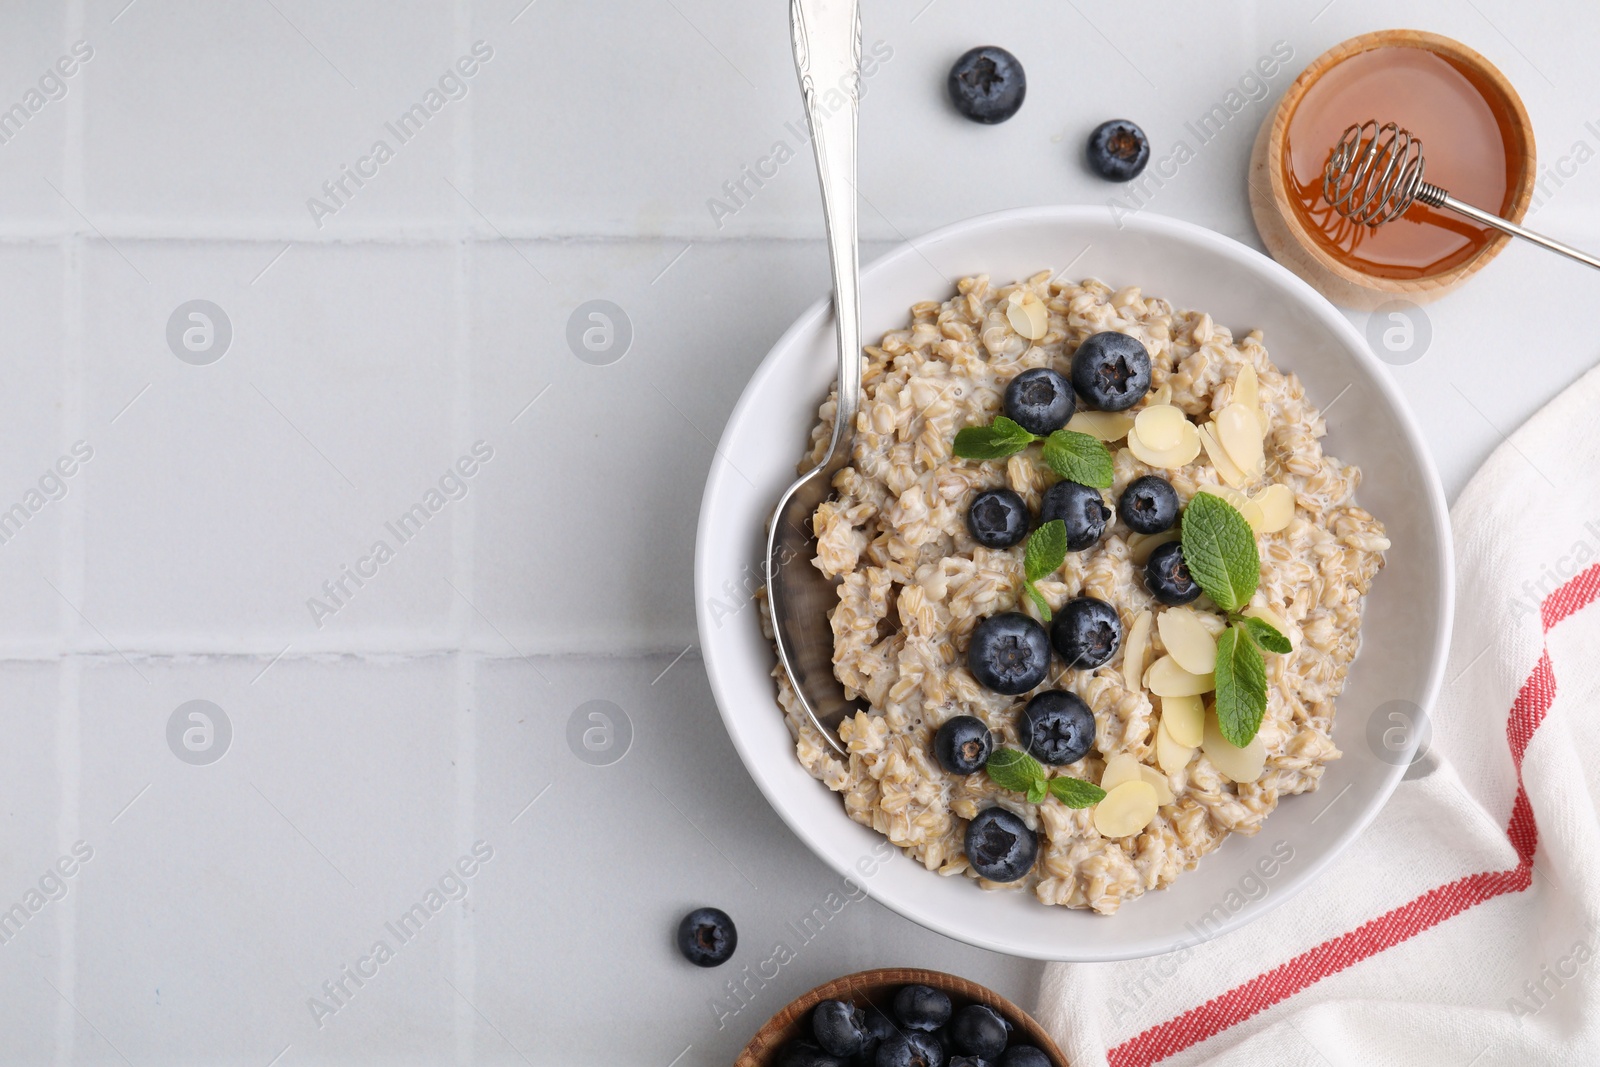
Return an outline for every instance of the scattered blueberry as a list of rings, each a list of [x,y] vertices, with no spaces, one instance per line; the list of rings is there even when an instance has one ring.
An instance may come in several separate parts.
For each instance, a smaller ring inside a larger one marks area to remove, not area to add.
[[[998,1062],[998,1067],[1054,1067],[1050,1059],[1042,1050],[1030,1045],[1014,1045],[1006,1050]]]
[[[1042,625],[1021,612],[1008,612],[984,618],[974,628],[968,653],[968,668],[978,682],[993,691],[1006,695],[1019,695],[1036,687],[1044,681],[1050,667],[1050,640]]]
[[[1082,342],[1074,354],[1072,364],[1072,382],[1078,394],[1092,407],[1107,411],[1122,411],[1134,405],[1148,392],[1151,382],[1151,360],[1143,344],[1134,337],[1112,331],[1104,331],[1091,335]]]
[[[1128,181],[1138,176],[1148,163],[1150,152],[1148,139],[1140,127],[1131,121],[1116,119],[1101,124],[1090,134],[1086,149],[1087,163],[1098,175],[1110,181]]]
[[[1076,402],[1070,381],[1065,376],[1051,368],[1036,368],[1024,371],[1012,379],[1005,389],[1003,409],[1005,415],[1035,435],[1045,436],[1064,426],[1074,413]]]
[[[971,1004],[957,1012],[950,1023],[950,1034],[955,1046],[971,1056],[992,1059],[1003,1052],[1007,1043],[1011,1027],[1005,1019],[991,1008],[977,1004]]]
[[[829,1053],[814,1043],[803,1039],[789,1043],[780,1054],[776,1062],[778,1067],[847,1067],[846,1059]]]
[[[974,871],[982,877],[995,882],[1011,882],[1020,879],[1033,867],[1038,851],[1037,838],[1020,817],[1002,807],[989,807],[969,822],[964,839],[965,854]]]
[[[1021,63],[1009,52],[996,46],[981,46],[964,53],[951,68],[947,84],[952,103],[961,114],[974,121],[985,124],[996,124],[1011,118],[1022,105],[1026,91],[1026,78]]]
[[[906,1028],[918,1031],[931,1032],[944,1025],[949,1020],[952,1010],[950,998],[943,992],[927,985],[913,984],[902,987],[896,992],[893,1005],[895,1015]]]
[[[819,1003],[813,1010],[811,1019],[812,1033],[818,1045],[827,1052],[837,1057],[849,1057],[859,1052],[869,1039],[864,1013],[852,1004],[838,1000],[826,1000]]]
[[[911,1031],[903,1034],[898,1034],[879,1045],[876,1056],[876,1067],[945,1067],[945,1052],[939,1041],[932,1034],[916,1031]]]
[[[983,721],[973,716],[964,715],[951,718],[939,727],[934,740],[934,754],[940,765],[949,773],[965,775],[975,773],[983,768],[992,750],[993,743],[991,731]]]
[[[1172,541],[1157,547],[1149,556],[1146,566],[1146,584],[1152,596],[1163,604],[1180,605],[1190,603],[1199,597],[1201,590],[1192,577],[1183,557],[1181,541]]]
[[[1171,528],[1178,519],[1179,499],[1176,491],[1167,480],[1156,475],[1146,475],[1135,480],[1126,487],[1118,503],[1118,514],[1131,530],[1144,534],[1155,534]]]
[[[1098,542],[1112,514],[1099,489],[1064,479],[1047,489],[1041,500],[1040,524],[1059,519],[1063,521],[1066,529],[1068,550],[1083,551]]]
[[[1061,690],[1049,690],[1031,699],[1017,719],[1018,741],[1027,752],[1044,763],[1056,766],[1071,764],[1084,757],[1094,745],[1096,726],[1093,714],[1087,704],[1074,693]]]
[[[1006,488],[995,488],[978,493],[973,499],[966,514],[966,525],[973,538],[981,545],[994,549],[1008,548],[1022,541],[1028,531],[1030,516],[1027,506],[1018,494]]]
[[[737,943],[737,931],[730,916],[718,908],[704,907],[693,910],[682,919],[677,929],[677,944],[680,951],[690,962],[702,967],[713,967],[726,962],[734,953]]]
[[[1120,646],[1123,632],[1118,612],[1111,604],[1093,597],[1081,596],[1069,601],[1055,614],[1052,629],[1052,639],[1055,649],[1066,661],[1069,668],[1087,670],[1097,668],[1110,660]]]

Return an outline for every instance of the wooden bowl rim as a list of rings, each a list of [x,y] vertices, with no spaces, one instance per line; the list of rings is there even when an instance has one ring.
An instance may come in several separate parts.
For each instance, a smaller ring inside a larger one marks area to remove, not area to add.
[[[1303,224],[1291,205],[1284,173],[1283,147],[1289,119],[1312,84],[1335,65],[1354,55],[1384,47],[1421,48],[1453,59],[1480,75],[1488,87],[1500,94],[1515,122],[1506,132],[1511,152],[1521,149],[1522,165],[1508,218],[1520,223],[1530,205],[1537,174],[1534,135],[1530,117],[1518,93],[1504,74],[1479,52],[1452,38],[1422,30],[1388,29],[1358,35],[1329,48],[1303,70],[1285,91],[1272,116],[1266,159],[1276,209],[1298,246],[1322,268],[1347,282],[1369,290],[1404,293],[1453,288],[1484,267],[1511,241],[1510,235],[1498,234],[1468,260],[1437,273],[1414,278],[1383,278],[1354,269],[1325,252]]]
[[[1032,1044],[1040,1048],[1060,1067],[1069,1067],[1068,1060],[1044,1028],[1026,1012],[1002,995],[976,982],[944,972],[919,968],[873,968],[838,977],[815,987],[796,998],[766,1021],[735,1060],[734,1067],[768,1067],[776,1053],[789,1038],[787,1030],[822,1000],[855,998],[883,988],[915,984],[924,984],[995,1009],[1008,1017]]]

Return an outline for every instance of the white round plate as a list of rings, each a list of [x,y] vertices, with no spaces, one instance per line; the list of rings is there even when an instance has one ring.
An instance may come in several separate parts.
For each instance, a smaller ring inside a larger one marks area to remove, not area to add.
[[[840,798],[801,769],[774,695],[773,655],[749,592],[759,585],[763,531],[775,501],[790,482],[836,368],[829,301],[820,300],[784,334],[758,368],[726,426],[709,475],[699,522],[695,579],[700,639],[711,685],[732,740],[754,780],[781,817],[816,854],[888,907],[929,928],[979,947],[1039,959],[1086,961],[1134,958],[1175,950],[1241,926],[1295,894],[1372,820],[1401,778],[1418,737],[1396,736],[1394,710],[1431,705],[1445,663],[1452,613],[1452,555],[1446,504],[1424,444],[1387,372],[1342,314],[1290,271],[1246,246],[1191,224],[1143,213],[1117,222],[1100,207],[1042,207],[991,214],[943,228],[883,256],[863,273],[863,337],[870,340],[906,325],[913,302],[948,299],[958,278],[985,272],[1002,284],[1051,268],[1164,297],[1179,309],[1202,309],[1238,334],[1259,327],[1275,364],[1298,374],[1313,401],[1327,410],[1328,452],[1363,468],[1359,502],[1385,523],[1393,545],[1366,606],[1362,649],[1339,701],[1334,738],[1344,757],[1330,764],[1317,793],[1285,798],[1254,839],[1235,835],[1171,886],[1130,901],[1113,917],[1042,905],[1029,892],[983,891],[966,876],[940,878],[847,817]]]

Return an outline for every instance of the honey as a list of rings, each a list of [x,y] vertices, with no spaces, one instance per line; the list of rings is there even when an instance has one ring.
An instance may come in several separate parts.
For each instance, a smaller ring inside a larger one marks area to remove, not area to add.
[[[1292,210],[1323,250],[1346,265],[1378,278],[1407,279],[1426,277],[1467,262],[1499,235],[1451,212],[1415,203],[1405,214],[1375,229],[1341,218],[1323,199],[1323,175],[1332,149],[1349,126],[1371,120],[1396,123],[1422,141],[1426,164],[1424,178],[1462,201],[1505,216],[1511,211],[1522,161],[1512,159],[1508,146],[1516,118],[1477,73],[1447,57],[1421,47],[1389,45],[1357,53],[1330,68],[1306,91],[1288,121],[1284,144],[1285,175]]]

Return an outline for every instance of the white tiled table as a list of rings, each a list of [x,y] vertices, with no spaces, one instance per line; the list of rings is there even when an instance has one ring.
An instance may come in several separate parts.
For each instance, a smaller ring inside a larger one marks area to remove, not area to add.
[[[768,1012],[819,980],[873,964],[937,965],[1029,1000],[1039,967],[960,946],[862,900],[826,908],[843,883],[798,845],[750,784],[723,732],[696,652],[690,562],[699,491],[720,426],[761,353],[828,284],[811,163],[800,143],[784,5],[648,0],[599,7],[561,0],[460,0],[453,4],[77,0],[8,5],[0,17],[0,106],[40,104],[0,146],[0,509],[25,505],[0,545],[0,909],[22,903],[0,943],[0,1063],[480,1063],[725,1064]],[[1576,3],[1163,3],[1136,15],[1101,5],[866,0],[865,38],[881,44],[861,118],[864,254],[971,213],[1035,203],[1102,203],[1119,191],[1087,176],[1075,154],[1088,127],[1115,114],[1138,119],[1163,152],[1279,40],[1294,59],[1148,206],[1254,243],[1243,178],[1254,127],[1294,72],[1331,43],[1374,27],[1414,24],[1462,38],[1498,62],[1524,93],[1549,163],[1586,145],[1533,217],[1538,225],[1590,248],[1600,243],[1593,42],[1600,13]],[[1451,494],[1506,432],[1600,357],[1590,324],[1600,278],[1530,248],[1512,248],[1467,290],[1431,308],[1432,349],[1395,375],[1418,411]],[[941,101],[943,73],[954,55],[977,42],[1012,46],[1031,78],[1027,106],[997,129],[963,123]],[[701,902],[733,912],[751,966],[782,940],[796,957],[765,983],[687,967],[670,944],[676,917]],[[622,306],[634,332],[626,358],[605,367],[580,361],[564,339],[573,309],[596,298]],[[620,707],[634,734],[624,759],[592,767],[568,748],[568,718],[590,700]],[[222,358],[197,366],[168,347],[168,318],[194,298],[222,307],[233,336]],[[168,720],[191,699],[220,707],[233,734],[220,761],[187,763],[168,742]],[[739,203],[723,191],[782,142],[796,155]],[[387,128],[433,87],[439,108],[402,142]],[[80,40],[93,54],[58,82],[47,73]],[[59,482],[48,475],[80,440],[94,453]],[[428,519],[403,540],[387,529],[419,503]]]

